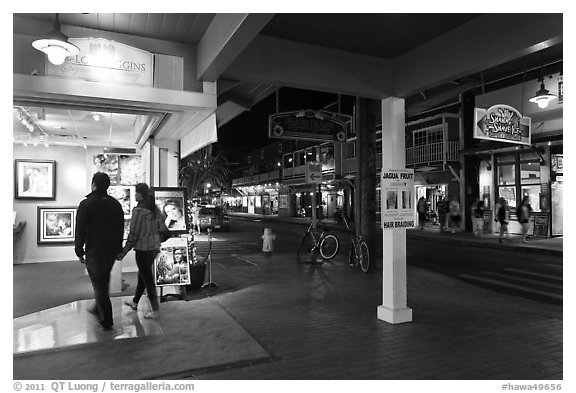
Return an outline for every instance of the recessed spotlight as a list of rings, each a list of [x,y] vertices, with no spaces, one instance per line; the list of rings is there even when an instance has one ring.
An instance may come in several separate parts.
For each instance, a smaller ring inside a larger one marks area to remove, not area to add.
[[[63,130],[66,128],[62,126],[54,126],[54,129]]]

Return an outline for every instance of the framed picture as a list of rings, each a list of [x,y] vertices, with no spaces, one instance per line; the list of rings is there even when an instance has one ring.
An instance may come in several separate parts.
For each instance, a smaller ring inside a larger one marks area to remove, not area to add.
[[[143,182],[145,178],[145,170],[142,159],[140,155],[122,155],[105,153],[103,154],[97,154],[92,156],[92,168],[93,172],[105,172],[110,178],[112,186],[122,185],[127,186]]]
[[[183,285],[190,285],[190,269],[188,261],[188,247],[184,244],[174,244],[172,245],[163,245],[156,257],[155,262],[155,278],[156,286]]]
[[[38,206],[38,225],[37,223],[38,232],[37,242],[39,245],[54,244],[63,244],[74,243],[75,239],[75,234],[77,207],[44,207]]]
[[[36,199],[55,200],[56,194],[56,162],[48,160],[15,159],[15,199]]]
[[[98,154],[93,156],[93,171],[106,173],[109,177],[111,186],[119,185],[119,172],[118,155],[112,154]]]
[[[185,218],[187,214],[186,189],[183,188],[159,187],[157,188],[151,188],[156,204],[163,215],[167,228],[177,234],[183,234],[188,232],[188,224]]]
[[[125,219],[130,219],[132,210],[137,204],[135,197],[135,186],[110,186],[108,189],[108,194],[118,200],[122,206],[123,211]]]

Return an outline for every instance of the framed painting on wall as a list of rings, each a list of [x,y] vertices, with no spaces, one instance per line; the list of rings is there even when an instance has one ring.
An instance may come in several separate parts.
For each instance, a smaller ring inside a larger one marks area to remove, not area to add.
[[[105,173],[109,176],[110,180],[110,185],[114,186],[120,184],[119,180],[119,170],[118,155],[112,154],[98,154],[93,156],[93,160],[92,160],[94,172],[101,172]]]
[[[137,204],[135,197],[135,186],[110,186],[108,189],[108,194],[119,201],[122,207],[124,214],[124,219],[130,219],[131,217],[132,210]]]
[[[37,242],[39,245],[56,244],[65,244],[74,243],[75,239],[75,234],[77,207],[44,207],[38,206],[37,235]]]
[[[156,188],[151,188],[156,204],[162,214],[168,229],[176,234],[183,234],[188,232],[188,223],[186,219],[187,212],[186,193],[186,188],[164,187],[158,187]]]
[[[52,160],[16,159],[15,162],[15,199],[34,199],[55,200],[56,194],[56,162]]]

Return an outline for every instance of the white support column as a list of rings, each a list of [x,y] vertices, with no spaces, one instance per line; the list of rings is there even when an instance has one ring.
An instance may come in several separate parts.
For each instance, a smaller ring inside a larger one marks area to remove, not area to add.
[[[383,230],[383,304],[378,307],[377,312],[378,319],[394,324],[412,321],[412,309],[407,307],[406,250],[406,229]],[[382,168],[405,168],[405,101],[400,98],[390,97],[382,101]]]

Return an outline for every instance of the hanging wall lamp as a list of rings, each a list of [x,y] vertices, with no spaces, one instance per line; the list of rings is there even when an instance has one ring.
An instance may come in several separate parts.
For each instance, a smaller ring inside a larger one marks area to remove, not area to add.
[[[59,14],[56,14],[56,19],[53,30],[46,34],[46,38],[36,40],[31,44],[34,48],[45,53],[47,55],[50,62],[55,65],[60,65],[64,63],[66,57],[78,54],[80,51],[78,47],[68,42],[68,37],[60,31]]]
[[[550,93],[545,87],[544,82],[544,78],[542,77],[537,80],[541,81],[540,88],[536,93],[534,97],[532,97],[529,101],[537,104],[539,108],[545,108],[548,106],[549,102],[557,98],[556,95]]]

